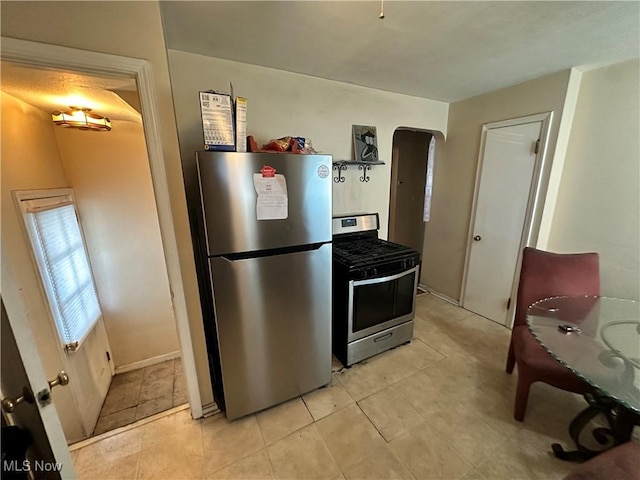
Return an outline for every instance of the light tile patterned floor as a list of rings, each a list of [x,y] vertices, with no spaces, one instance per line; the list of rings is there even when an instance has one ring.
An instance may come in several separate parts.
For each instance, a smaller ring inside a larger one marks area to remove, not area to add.
[[[101,410],[93,435],[97,435],[151,416],[174,407],[188,402],[186,388],[181,359],[177,358],[128,372],[115,375],[113,379]]]
[[[526,420],[522,423],[514,421],[512,415],[516,375],[506,375],[504,367],[510,332],[505,328],[430,295],[419,295],[417,302],[415,337],[412,342],[350,368],[336,371],[331,385],[267,410],[230,423],[221,415],[196,421],[183,411],[106,439],[72,453],[79,478],[84,479],[326,479],[561,479],[574,465],[556,460],[550,453],[550,444],[557,441],[569,445],[568,423],[583,407],[584,401],[578,396],[540,384],[533,385]]]

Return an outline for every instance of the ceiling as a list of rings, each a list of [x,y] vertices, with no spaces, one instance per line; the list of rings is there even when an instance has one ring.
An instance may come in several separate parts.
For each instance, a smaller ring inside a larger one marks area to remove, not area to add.
[[[131,98],[131,103],[135,104],[136,86],[134,79],[118,77],[104,78],[85,74],[81,74],[28,67],[7,62],[2,62],[1,71],[1,86],[3,91],[29,104],[46,112],[51,113],[57,110],[68,111],[70,106],[92,109],[93,112],[114,120],[125,120],[140,123],[141,117],[138,111],[122,97]]]
[[[384,6],[385,19],[379,19],[381,3],[377,1],[164,1],[160,1],[167,48],[273,68],[399,93],[452,102],[575,66],[610,64],[640,56],[640,2],[572,2],[560,1],[524,2],[477,2],[385,1]],[[134,78],[105,78],[69,72],[58,72],[2,62],[1,75],[2,90],[44,111],[66,110],[71,106],[86,107],[113,120],[141,121]]]
[[[404,94],[452,102],[576,66],[611,64],[640,56],[640,1],[541,1],[537,2],[515,1],[482,2],[386,1],[384,7],[385,19],[379,19],[381,1],[166,1],[160,1],[167,48],[314,76]]]

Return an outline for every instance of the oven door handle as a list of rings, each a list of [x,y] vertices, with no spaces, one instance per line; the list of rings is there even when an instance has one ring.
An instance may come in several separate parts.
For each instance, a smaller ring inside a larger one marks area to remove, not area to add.
[[[417,272],[418,268],[417,266],[394,275],[383,277],[363,280],[353,281],[349,282],[352,283],[354,287],[365,285],[375,284],[387,282],[395,280],[412,273]]]

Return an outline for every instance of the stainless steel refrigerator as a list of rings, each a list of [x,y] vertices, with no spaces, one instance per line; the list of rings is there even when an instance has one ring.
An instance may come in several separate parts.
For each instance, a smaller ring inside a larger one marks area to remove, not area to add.
[[[219,355],[227,419],[234,419],[271,406],[330,383],[331,377],[332,180],[331,176],[332,156],[290,154],[197,152],[197,162],[204,221],[206,252],[210,274]]]

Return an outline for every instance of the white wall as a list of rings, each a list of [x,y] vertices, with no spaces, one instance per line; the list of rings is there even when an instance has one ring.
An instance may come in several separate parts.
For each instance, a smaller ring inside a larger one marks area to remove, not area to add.
[[[179,351],[179,347],[168,282],[142,124],[113,120],[111,132],[95,132],[61,128],[55,130],[58,146],[67,177],[74,189],[111,347],[112,358],[116,367]]]
[[[640,299],[640,63],[638,59],[584,73],[579,94],[549,240],[549,250],[562,252],[594,251],[600,253],[601,287],[604,296]]]
[[[380,235],[386,238],[387,230],[392,142],[395,128],[403,126],[446,132],[448,104],[440,102],[381,91],[313,77],[177,51],[169,50],[169,63],[179,136],[186,182],[189,188],[197,188],[194,152],[203,149],[202,127],[197,92],[210,89],[229,92],[229,82],[233,83],[235,94],[248,98],[248,134],[254,136],[260,146],[271,139],[288,135],[310,137],[316,150],[333,155],[334,160],[352,159],[352,124],[377,126],[379,156],[387,165],[375,167],[369,172],[371,179],[368,183],[361,183],[358,178],[363,174],[354,166],[348,168],[345,183],[333,185],[333,213],[379,212],[381,221]]]

